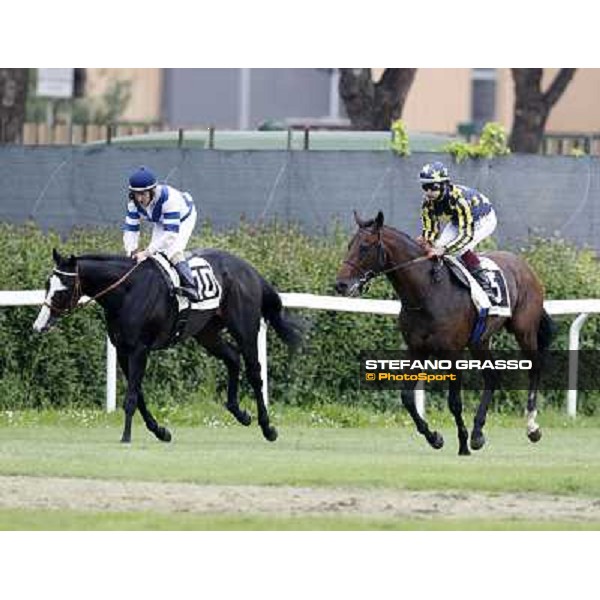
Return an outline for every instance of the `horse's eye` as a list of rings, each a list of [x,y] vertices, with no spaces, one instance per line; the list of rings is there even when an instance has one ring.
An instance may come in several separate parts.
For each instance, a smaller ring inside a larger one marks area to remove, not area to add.
[[[369,246],[365,244],[361,244],[359,247],[359,258],[362,259],[366,256],[369,250]]]

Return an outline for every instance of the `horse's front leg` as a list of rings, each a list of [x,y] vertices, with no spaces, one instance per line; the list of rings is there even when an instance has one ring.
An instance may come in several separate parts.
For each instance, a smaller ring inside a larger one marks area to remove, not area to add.
[[[127,378],[128,382],[125,402],[124,406],[125,418],[125,422],[121,440],[122,443],[129,443],[131,439],[132,419],[138,405],[138,399],[141,392],[141,384],[146,369],[148,350],[142,346],[138,346],[134,350],[127,354]]]
[[[448,399],[449,409],[454,417],[457,428],[459,445],[459,455],[470,455],[468,444],[468,431],[465,425],[462,414],[463,410],[461,395],[462,376],[459,370],[451,374],[455,377],[450,380]]]
[[[492,398],[494,390],[498,387],[498,380],[495,371],[490,369],[484,369],[482,373],[484,381],[484,388],[480,402],[475,415],[470,445],[472,450],[480,450],[485,444],[486,440],[483,432],[483,428],[486,422],[487,414]],[[489,346],[489,342],[485,342],[483,345],[471,347],[471,352],[474,357],[483,361],[488,360],[492,360],[492,355]]]
[[[140,388],[138,392],[138,407],[148,430],[154,434],[159,440],[166,442],[170,442],[172,438],[171,434],[167,428],[159,425],[147,408],[140,382]],[[124,375],[127,380],[129,379],[129,358],[127,354],[120,349],[117,349],[117,356],[119,364]],[[131,434],[131,424],[130,422],[129,431],[129,439]]]
[[[166,427],[159,425],[147,407],[145,402],[144,395],[141,388],[138,395],[138,408],[148,430],[153,433],[158,440],[165,442],[169,442],[172,440],[172,436],[170,432]]]
[[[442,435],[436,431],[431,431],[427,423],[419,414],[416,408],[415,399],[415,388],[418,381],[407,381],[401,392],[401,397],[403,405],[410,415],[419,433],[423,435],[431,446],[435,449],[442,449],[444,442]]]

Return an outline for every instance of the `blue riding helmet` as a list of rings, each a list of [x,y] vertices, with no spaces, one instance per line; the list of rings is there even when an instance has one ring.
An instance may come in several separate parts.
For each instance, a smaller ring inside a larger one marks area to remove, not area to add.
[[[129,179],[129,190],[132,192],[141,192],[153,189],[157,184],[157,180],[154,174],[150,170],[143,166],[142,166],[132,174]]]
[[[442,162],[436,161],[435,162],[424,165],[419,174],[419,180],[421,184],[430,183],[434,183],[449,182],[449,175],[448,170]]]

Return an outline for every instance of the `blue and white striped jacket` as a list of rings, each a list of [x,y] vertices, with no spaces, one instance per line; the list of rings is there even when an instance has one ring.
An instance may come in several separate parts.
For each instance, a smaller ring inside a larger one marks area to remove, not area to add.
[[[189,193],[180,191],[170,185],[157,185],[155,197],[146,209],[132,200],[128,202],[125,220],[123,227],[125,248],[128,253],[137,249],[140,230],[140,223],[142,219],[149,221],[162,230],[176,236],[179,232],[181,223],[185,221],[192,213],[194,209],[193,199]]]

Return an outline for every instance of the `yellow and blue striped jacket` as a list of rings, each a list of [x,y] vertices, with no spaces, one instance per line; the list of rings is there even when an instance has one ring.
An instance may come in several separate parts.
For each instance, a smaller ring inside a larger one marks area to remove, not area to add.
[[[492,211],[492,205],[488,198],[478,190],[461,185],[451,184],[442,198],[432,202],[425,198],[422,205],[421,215],[422,221],[422,236],[427,242],[432,243],[436,240],[440,232],[440,223],[449,219],[457,228],[458,236],[445,248],[450,253],[459,251],[473,239],[475,222]]]

